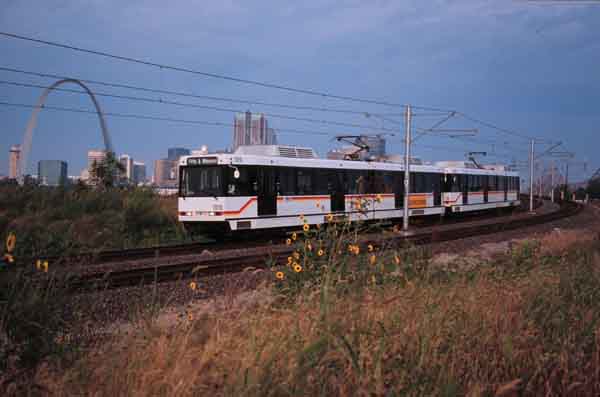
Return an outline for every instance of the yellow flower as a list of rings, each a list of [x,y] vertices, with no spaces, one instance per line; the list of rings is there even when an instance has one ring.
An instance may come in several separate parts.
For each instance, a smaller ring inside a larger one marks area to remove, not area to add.
[[[302,266],[301,266],[298,264],[297,263],[294,267],[294,271],[297,273],[301,272],[302,270]]]
[[[286,241],[286,245],[288,245],[288,246],[292,244],[292,240],[289,238],[287,238]]]
[[[292,240],[294,240],[294,242],[297,238],[297,234],[298,233],[294,232],[292,234]]]
[[[293,260],[293,259],[291,256],[287,258],[288,265],[289,264],[291,264]]]
[[[284,273],[280,271],[276,272],[276,278],[280,280],[282,280],[284,277]]]
[[[396,265],[400,265],[401,261],[399,256],[395,255],[394,257],[394,261]]]
[[[192,313],[188,313],[188,317],[187,315],[189,321],[192,321],[193,319],[193,315]]]
[[[303,230],[304,232],[308,232],[310,230],[310,226],[308,224],[304,224],[303,226]]]
[[[190,289],[194,291],[194,289],[195,291],[197,287],[197,283],[193,281],[192,280],[189,284]]]
[[[300,257],[300,253],[296,251],[296,252],[293,253],[293,257],[298,260]]]
[[[377,259],[376,254],[375,256],[374,254],[370,256],[369,261],[371,265],[375,265],[377,261]]]
[[[43,271],[47,273],[48,271],[49,266],[48,261],[44,261],[42,265],[42,267]]]
[[[333,220],[333,216],[330,212],[326,217],[328,222],[334,221]]]
[[[382,202],[382,198],[381,194],[377,194],[376,196],[376,200],[379,204],[380,203]]]
[[[36,268],[37,270],[41,270],[42,261],[39,258],[36,262]]]
[[[317,253],[317,254],[319,257],[324,255],[324,251],[323,249],[319,249]]]
[[[354,253],[355,255],[359,255],[360,251],[360,247],[357,245],[355,245],[354,248]]]
[[[10,253],[14,250],[16,243],[16,236],[14,233],[10,233],[7,237],[6,242],[6,250],[9,254]]]
[[[374,248],[372,244],[369,244],[368,246],[368,250],[369,252],[373,252]]]

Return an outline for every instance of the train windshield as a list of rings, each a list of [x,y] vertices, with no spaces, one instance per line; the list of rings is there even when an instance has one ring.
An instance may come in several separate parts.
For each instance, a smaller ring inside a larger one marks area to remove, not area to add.
[[[216,197],[224,195],[223,166],[195,166],[193,167],[181,167],[180,196],[189,197]]]

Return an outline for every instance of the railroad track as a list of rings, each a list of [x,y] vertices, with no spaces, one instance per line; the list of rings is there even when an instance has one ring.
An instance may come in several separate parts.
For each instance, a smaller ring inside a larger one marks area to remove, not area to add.
[[[110,271],[103,273],[94,273],[75,277],[70,282],[70,287],[75,291],[94,290],[100,288],[117,288],[159,282],[172,281],[192,277],[202,277],[237,272],[250,268],[264,268],[268,258],[281,264],[293,251],[293,247],[282,245],[271,245],[260,248],[254,249],[249,252],[225,258],[187,259],[174,264],[150,266],[125,270]],[[560,210],[538,215],[505,219],[494,222],[482,222],[434,227],[426,231],[417,231],[409,235],[395,234],[390,237],[374,239],[366,239],[359,244],[364,248],[369,244],[380,245],[384,243],[388,245],[398,245],[408,242],[417,245],[448,241],[501,232],[545,223],[568,217],[576,214],[584,207],[576,203],[566,202],[561,204]]]
[[[166,245],[120,250],[110,250],[95,252],[88,252],[67,256],[45,256],[39,257],[36,259],[46,260],[53,264],[60,263],[109,263],[119,261],[166,257],[170,257],[180,255],[193,254],[208,249],[215,251],[226,249],[254,247],[261,245],[271,244],[273,239],[279,239],[281,235],[280,232],[275,235],[274,233],[268,233],[258,234],[251,239],[242,240],[238,238],[237,240],[226,240],[218,242],[212,241],[202,241],[190,243],[170,245]],[[471,221],[474,218],[480,219],[495,218],[499,217],[492,212],[488,211],[480,213],[469,213],[459,214],[460,218],[447,218],[444,223],[452,224]],[[419,219],[415,227],[425,227],[432,226],[440,222],[433,219]],[[522,209],[528,208],[528,196],[521,195]],[[538,209],[542,204],[542,200],[536,199],[533,206]]]

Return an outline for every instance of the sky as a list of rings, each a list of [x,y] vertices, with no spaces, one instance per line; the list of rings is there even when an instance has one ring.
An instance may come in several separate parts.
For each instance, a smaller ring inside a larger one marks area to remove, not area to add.
[[[426,160],[463,160],[468,152],[487,152],[482,162],[526,164],[530,137],[537,138],[536,151],[543,152],[554,142],[563,142],[559,151],[574,152],[568,176],[573,180],[581,180],[599,168],[600,74],[600,2],[482,0],[382,1],[321,0],[311,1],[181,1],[51,0],[47,1],[3,0],[0,6],[0,31],[182,68],[342,96],[375,100],[396,105],[391,106],[314,96],[142,65],[0,36],[0,67],[214,97],[351,111],[357,114],[299,109],[176,96],[88,84],[96,94],[113,94],[223,108],[227,111],[97,96],[103,112],[232,124],[235,110],[265,113],[281,143],[313,147],[321,156],[338,145],[335,135],[387,132],[387,152],[403,153],[404,104],[413,105],[413,132],[418,133],[443,119],[444,114],[423,108],[459,111],[436,130],[421,135],[414,143],[413,154]],[[117,154],[125,153],[146,164],[151,175],[154,160],[166,157],[168,147],[223,149],[231,145],[232,127],[109,116],[106,121]],[[103,147],[98,119],[94,114],[42,110],[34,134],[29,169],[33,174],[38,160],[57,159],[68,161],[70,175],[79,175],[86,162],[87,150]],[[0,105],[0,174],[8,174],[8,152],[11,145],[21,143],[32,109]],[[35,105],[43,90],[6,84],[18,82],[47,87],[57,80],[0,70],[0,102]],[[53,90],[46,101],[47,106],[94,110],[89,96]],[[545,156],[538,169],[549,167],[552,156]],[[443,129],[463,130],[452,135]],[[79,90],[78,86],[64,85],[65,89]],[[464,118],[462,113],[487,125]],[[564,168],[564,160],[557,159],[557,165]]]

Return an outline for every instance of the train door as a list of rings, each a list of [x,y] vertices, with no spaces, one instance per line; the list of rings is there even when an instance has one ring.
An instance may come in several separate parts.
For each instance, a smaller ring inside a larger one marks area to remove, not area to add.
[[[441,192],[443,184],[443,174],[431,174],[432,182],[433,204],[435,206],[441,206]]]
[[[257,194],[257,198],[258,216],[277,215],[277,196],[275,170],[273,167],[258,167],[257,174],[258,189]]]
[[[508,185],[508,178],[504,176],[500,177],[504,180],[503,188],[504,186],[504,201],[507,201]]]
[[[470,178],[473,176],[469,175],[460,175],[461,179],[462,183],[461,182],[462,192],[462,201],[463,205],[468,203],[468,195],[469,189],[471,182]]]
[[[328,174],[328,188],[330,196],[331,206],[331,212],[345,212],[345,194],[344,171],[342,170],[331,170]]]
[[[393,184],[394,188],[395,206],[396,209],[403,208],[404,204],[404,172],[394,172],[394,180]]]
[[[483,183],[484,195],[484,203],[488,203],[489,191],[489,176],[485,175],[479,177],[482,178]]]

